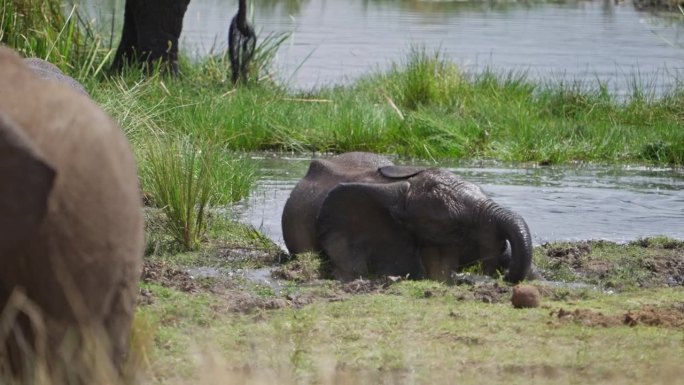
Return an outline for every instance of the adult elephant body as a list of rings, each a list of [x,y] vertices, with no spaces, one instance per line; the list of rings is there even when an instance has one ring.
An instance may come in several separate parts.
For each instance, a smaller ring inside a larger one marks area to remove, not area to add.
[[[101,331],[107,352],[115,366],[120,366],[126,354],[130,327],[134,310],[143,252],[143,219],[134,158],[121,129],[90,99],[62,83],[41,79],[11,50],[0,46],[0,190],[0,309],[5,308],[14,291],[21,291],[40,308],[45,323],[49,357],[53,357],[65,341],[64,337],[78,330]],[[17,338],[9,338],[0,353],[8,355],[12,365],[23,362]],[[18,317],[18,327],[30,342],[34,336],[25,317]]]
[[[369,274],[408,276],[416,279],[427,278],[448,281],[452,272],[481,261],[485,273],[492,275],[505,270],[505,279],[512,282],[520,281],[527,277],[531,269],[532,245],[529,229],[522,217],[492,201],[480,188],[443,169],[396,166],[387,158],[373,154],[355,152],[340,155],[327,160],[313,160],[306,175],[294,188],[285,206],[282,219],[283,235],[288,250],[293,254],[309,251],[320,252],[330,259],[334,267],[334,275],[341,279],[351,279]]]

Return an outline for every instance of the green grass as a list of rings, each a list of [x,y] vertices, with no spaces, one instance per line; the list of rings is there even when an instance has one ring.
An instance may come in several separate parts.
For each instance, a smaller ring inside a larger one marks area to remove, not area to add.
[[[684,133],[681,129],[684,92],[678,89],[660,97],[647,97],[648,92],[638,92],[622,99],[612,95],[600,84],[594,88],[564,83],[543,85],[532,82],[523,74],[465,74],[441,55],[416,49],[410,52],[406,62],[397,64],[388,72],[369,75],[350,85],[295,92],[267,82],[235,89],[226,83],[224,71],[203,71],[205,64],[184,68],[184,77],[177,81],[157,80],[132,83],[128,78],[98,84],[93,97],[109,110],[112,101],[127,97],[121,88],[137,88],[140,94],[133,103],[140,108],[141,116],[129,115],[122,123],[129,120],[145,122],[151,119],[156,125],[178,134],[210,139],[229,149],[241,151],[273,150],[306,153],[363,150],[429,159],[484,158],[508,161],[553,164],[573,162],[632,163],[663,165],[680,165],[684,163]]]
[[[210,208],[220,205],[226,205],[244,198],[248,194],[255,179],[255,174],[251,164],[227,154],[222,148],[207,141],[201,141],[185,137],[164,137],[154,141],[150,140],[143,151],[142,160],[142,185],[153,203],[165,213],[167,218],[165,225],[168,232],[187,250],[193,250],[198,248],[207,229],[207,215]]]
[[[684,91],[680,85],[665,95],[656,96],[647,86],[634,81],[632,92],[624,97],[613,96],[604,83],[589,84],[572,81],[533,82],[523,73],[501,73],[491,70],[476,74],[465,73],[441,52],[419,47],[409,48],[405,59],[394,64],[389,70],[370,74],[348,85],[324,87],[305,91],[293,91],[279,85],[270,71],[275,51],[289,38],[289,34],[269,35],[260,39],[254,61],[252,81],[236,90],[229,80],[229,65],[224,53],[196,60],[181,57],[181,78],[146,77],[140,70],[131,69],[122,76],[109,77],[102,71],[111,59],[112,51],[103,48],[99,32],[80,20],[77,10],[64,13],[57,1],[34,3],[30,0],[15,0],[3,2],[0,41],[14,47],[24,54],[46,58],[83,83],[96,100],[119,121],[136,145],[147,140],[140,127],[215,143],[229,150],[246,151],[273,150],[305,153],[365,150],[429,159],[456,158],[485,158],[508,161],[550,164],[573,162],[621,162],[676,166],[684,164],[684,132],[681,128],[683,119]]]
[[[370,74],[349,85],[301,91],[286,90],[273,81],[270,66],[274,54],[290,35],[271,35],[261,39],[254,62],[255,80],[235,90],[229,80],[229,65],[224,53],[198,60],[189,60],[185,55],[181,61],[182,78],[174,80],[156,76],[144,79],[140,71],[130,70],[122,77],[104,78],[102,69],[110,59],[112,52],[101,49],[98,35],[72,12],[68,18],[61,16],[60,7],[51,2],[29,9],[41,12],[24,12],[22,7],[31,2],[15,0],[3,3],[2,40],[27,55],[46,57],[83,82],[99,103],[119,120],[134,142],[139,140],[140,126],[153,126],[176,135],[189,135],[201,140],[210,140],[232,150],[249,151],[260,150],[338,152],[357,150],[396,153],[407,156],[431,159],[452,158],[480,158],[549,164],[579,161],[596,162],[623,162],[681,166],[684,161],[684,133],[681,129],[684,93],[679,86],[666,95],[655,97],[649,89],[634,82],[633,91],[623,99],[611,94],[604,84],[581,84],[571,81],[539,83],[528,80],[524,73],[501,74],[492,70],[477,74],[465,74],[441,52],[418,47],[409,49],[406,59],[393,65],[388,71]]]
[[[601,287],[610,290],[625,290],[643,287],[655,287],[669,284],[676,285],[684,283],[677,281],[684,278],[684,261],[682,257],[684,249],[684,243],[667,238],[639,239],[625,245],[602,241],[545,244],[535,249],[534,262],[541,270],[543,276],[549,279],[568,282],[577,282]]]
[[[0,7],[0,42],[20,52],[25,57],[37,57],[47,60],[56,65],[63,71],[81,81],[102,75],[104,69],[111,57],[112,53],[105,45],[102,36],[92,25],[80,18],[77,5],[66,9],[60,1],[24,0],[5,0]]]
[[[608,273],[597,280],[594,287],[552,286],[536,283],[542,294],[542,307],[533,309],[514,309],[510,303],[510,287],[499,281],[469,285],[451,286],[431,281],[357,281],[347,284],[319,279],[316,274],[291,276],[281,292],[236,279],[195,294],[183,293],[151,283],[145,284],[155,301],[139,308],[139,315],[152,320],[159,338],[154,345],[151,371],[157,383],[183,383],[190,378],[199,383],[214,383],[219,377],[223,383],[337,384],[370,383],[412,384],[461,383],[566,384],[596,382],[611,384],[626,383],[670,383],[683,374],[679,358],[683,353],[684,312],[681,286],[667,288],[658,278],[659,273],[647,264],[631,266],[643,277],[652,276],[650,288],[629,284],[635,277],[620,273],[625,256],[638,252],[645,253],[652,262],[682,261],[683,243],[664,238],[639,241],[629,245],[595,244],[587,255],[581,255],[596,272],[605,270],[598,265],[606,264]],[[637,315],[650,309],[661,311],[662,323],[649,326],[643,318],[635,327],[624,323],[627,314]],[[584,243],[547,245],[536,249],[537,260],[550,249],[583,248]],[[318,269],[306,254],[289,270],[304,271],[302,264]],[[667,324],[666,314],[675,315],[674,323]],[[621,285],[607,284],[620,279]],[[570,267],[575,263],[566,259]]]
[[[381,383],[404,384],[462,383],[563,384],[590,383],[619,384],[644,383],[663,384],[676,383],[684,372],[679,359],[683,353],[684,312],[681,287],[661,287],[633,289],[615,293],[598,290],[564,288],[568,295],[557,295],[559,289],[537,284],[542,293],[541,308],[515,309],[510,305],[510,288],[501,282],[473,285],[451,286],[431,281],[376,282],[369,290],[361,288],[370,281],[356,281],[346,285],[331,281],[290,282],[282,292],[235,279],[204,284],[200,290],[183,291],[152,280],[141,284],[141,289],[149,295],[138,307],[134,323],[132,360],[142,367],[145,384],[333,384]],[[623,323],[627,314],[637,315],[647,309],[655,309],[677,317],[671,325],[666,318],[649,325],[644,319],[633,326]],[[652,251],[682,249],[681,242],[659,239],[626,246],[647,248]],[[617,247],[601,256],[601,260],[617,260],[625,249]],[[103,372],[94,373],[99,382],[120,383]],[[482,292],[493,293],[492,300],[483,301]],[[51,384],[44,377],[28,383]],[[99,360],[89,369],[100,370]]]
[[[224,212],[210,207],[229,204],[248,193],[254,173],[242,151],[266,150],[308,152],[364,150],[424,158],[481,158],[547,164],[574,162],[624,162],[673,166],[684,165],[684,88],[658,97],[638,86],[623,99],[611,94],[603,84],[588,85],[569,82],[537,83],[520,73],[465,73],[441,53],[415,48],[386,72],[372,73],[348,85],[293,92],[270,79],[267,64],[284,36],[265,38],[254,81],[236,89],[229,83],[227,61],[220,55],[195,61],[183,56],[179,80],[133,70],[112,78],[103,72],[113,53],[101,48],[97,35],[54,8],[56,1],[22,9],[30,1],[3,2],[0,40],[27,55],[44,56],[84,84],[94,99],[119,122],[138,156],[142,189],[156,206],[147,208],[147,261],[167,261],[172,268],[210,266],[230,274],[273,264],[280,250],[252,228],[234,223]],[[313,255],[301,256],[278,268],[286,279],[278,289],[243,278],[196,280],[195,290],[187,292],[156,282],[144,282],[140,288],[150,293],[150,302],[139,305],[133,338],[134,360],[144,367],[149,383],[279,383],[283,384],[430,383],[675,383],[683,374],[680,359],[684,354],[681,327],[613,324],[604,328],[587,319],[558,319],[558,309],[598,312],[616,321],[626,313],[650,306],[666,309],[681,307],[683,267],[681,243],[663,238],[620,245],[604,242],[544,245],[535,250],[535,262],[549,279],[584,284],[541,287],[543,308],[514,310],[508,302],[510,287],[499,281],[451,287],[437,282],[358,281],[346,284],[319,278],[326,267]]]

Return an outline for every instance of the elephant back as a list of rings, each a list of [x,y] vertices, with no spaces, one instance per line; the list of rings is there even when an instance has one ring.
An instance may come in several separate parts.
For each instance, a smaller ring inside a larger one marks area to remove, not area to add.
[[[61,82],[69,86],[76,91],[88,97],[89,95],[83,86],[77,81],[71,77],[66,75],[55,65],[45,60],[38,58],[25,58],[23,61],[36,75],[42,79]]]
[[[389,166],[380,167],[378,170],[381,175],[387,178],[394,179],[407,179],[413,177],[426,170],[426,168],[409,166],[396,166],[393,165]]]
[[[341,183],[352,182],[371,179],[377,179],[379,168],[392,165],[391,161],[386,157],[371,153],[361,152],[351,152],[338,155],[328,159],[313,159],[305,176],[300,180],[292,191],[285,205],[281,221],[284,241],[289,252],[294,254],[309,251],[321,251],[315,233],[315,222],[322,204],[329,192]]]
[[[121,128],[93,101],[62,82],[45,80],[33,70],[13,51],[0,47],[0,110],[14,129],[20,131],[27,146],[39,153],[41,160],[55,172],[54,182],[44,197],[47,206],[40,222],[30,229],[31,239],[22,250],[19,264],[10,258],[0,258],[0,280],[4,289],[24,286],[27,296],[39,306],[52,326],[48,330],[51,341],[59,342],[69,326],[94,325],[104,328],[111,340],[111,354],[116,365],[122,361],[134,308],[144,246],[142,202],[138,188],[137,170],[132,152]],[[19,174],[16,180],[28,179]],[[17,218],[16,225],[23,223]]]

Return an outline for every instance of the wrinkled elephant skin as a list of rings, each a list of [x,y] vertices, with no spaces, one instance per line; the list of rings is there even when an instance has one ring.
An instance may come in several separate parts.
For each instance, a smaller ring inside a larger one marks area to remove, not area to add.
[[[54,355],[68,330],[101,330],[114,367],[119,368],[125,359],[136,298],[143,253],[143,229],[142,206],[133,154],[122,131],[112,119],[87,97],[62,83],[43,79],[34,73],[16,53],[0,46],[0,213],[0,307],[4,308],[14,293],[21,290],[40,309],[45,322],[49,355]],[[3,350],[13,365],[22,360],[17,355],[16,339],[8,339]],[[29,340],[33,339],[25,318],[19,317],[18,326]]]
[[[319,252],[332,262],[334,275],[340,279],[351,279],[368,275],[393,275],[449,281],[453,273],[480,261],[485,274],[505,273],[504,279],[515,283],[531,275],[532,244],[529,229],[521,216],[489,199],[479,187],[444,169],[394,166],[389,159],[375,154],[354,152],[312,161],[307,174],[294,188],[285,206],[282,219],[283,236],[288,250],[294,254],[309,251]]]
[[[77,81],[71,77],[66,75],[55,65],[45,60],[38,58],[25,58],[24,62],[39,78],[61,82],[71,87],[76,91],[84,95],[88,96],[88,94],[84,87]]]

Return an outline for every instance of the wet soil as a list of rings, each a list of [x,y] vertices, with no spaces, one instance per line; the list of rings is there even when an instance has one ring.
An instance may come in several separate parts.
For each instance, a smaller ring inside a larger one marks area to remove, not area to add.
[[[174,267],[165,261],[157,260],[145,260],[141,276],[141,282],[155,283],[167,287],[176,289],[180,291],[194,293],[199,291],[199,286],[196,279],[195,279],[187,272]]]
[[[606,327],[626,325],[632,327],[640,325],[679,329],[684,329],[684,302],[668,307],[661,307],[645,306],[636,310],[631,310],[621,314],[609,315],[603,314],[602,312],[589,309],[584,309],[566,310],[562,308],[557,309],[550,312],[550,316],[554,318],[557,322],[549,321],[552,324],[572,322],[586,326],[599,326]]]
[[[548,259],[547,271],[541,273],[546,276],[553,275],[553,271],[557,271],[565,269],[571,272],[575,281],[595,284],[603,281],[607,287],[614,287],[620,289],[630,283],[638,287],[684,286],[684,242],[675,240],[656,240],[644,238],[632,242],[626,245],[619,246],[611,242],[601,241],[588,241],[565,245],[542,245],[543,256]],[[618,257],[608,258],[601,256],[605,249],[614,249],[618,247],[622,247],[618,253]],[[631,278],[635,282],[615,282]]]
[[[221,250],[221,258],[239,261],[259,260],[259,264],[271,264],[271,277],[279,284],[270,286],[261,282],[252,281],[244,275],[238,280],[222,273],[210,278],[195,277],[182,268],[160,260],[146,260],[140,279],[144,282],[153,283],[191,294],[210,293],[223,300],[216,310],[230,312],[247,313],[288,307],[297,308],[319,301],[343,301],[354,295],[383,294],[401,294],[401,287],[395,284],[404,279],[400,277],[384,277],[341,282],[325,278],[325,270],[310,260],[291,260],[282,264],[272,264],[279,259],[268,253],[249,249]],[[684,328],[684,302],[678,307],[646,307],[615,315],[587,309],[568,310],[560,308],[551,312],[554,324],[573,322],[591,326],[647,325],[674,328]],[[642,239],[625,246],[637,250],[644,249],[649,253],[629,261],[640,268],[639,277],[655,286],[684,286],[684,242],[675,241],[667,242]],[[607,244],[600,241],[593,241],[562,245],[543,245],[541,250],[552,268],[571,269],[579,278],[607,276],[615,269],[624,268],[624,261],[601,258],[600,249]],[[425,298],[450,296],[457,301],[475,301],[489,303],[511,303],[512,286],[487,277],[480,279],[466,277],[457,281],[456,285],[427,285],[422,292],[410,294]],[[543,307],[548,308],[551,301],[562,301],[574,305],[581,301],[581,292],[577,297],[566,287],[560,289],[538,281],[532,281],[532,285],[539,291]],[[144,305],[154,302],[154,294],[143,288],[140,293],[139,304]],[[289,290],[280,290],[287,286]]]
[[[577,269],[582,268],[584,264],[583,260],[591,253],[592,249],[590,242],[582,242],[575,245],[564,247],[559,246],[549,247],[546,251],[546,255],[551,259],[553,268],[561,265],[565,265]]]

